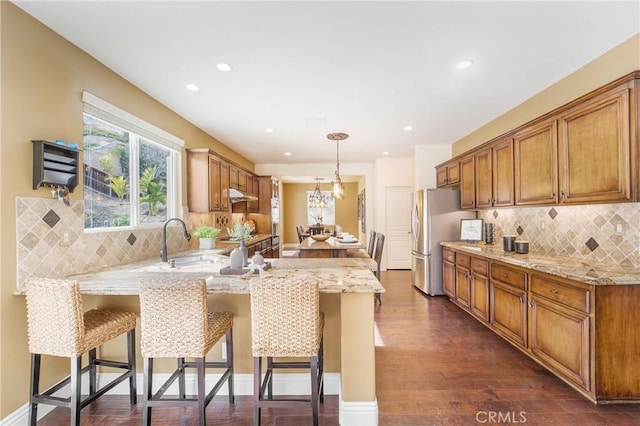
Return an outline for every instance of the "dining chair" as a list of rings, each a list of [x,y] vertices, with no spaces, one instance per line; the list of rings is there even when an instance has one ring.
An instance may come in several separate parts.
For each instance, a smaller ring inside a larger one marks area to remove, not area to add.
[[[84,312],[78,281],[63,279],[31,278],[26,281],[26,293],[28,344],[31,355],[31,370],[29,412],[29,424],[33,426],[37,424],[37,409],[39,404],[53,405],[70,409],[70,425],[80,426],[80,410],[88,405],[120,383],[128,379],[130,404],[135,405],[137,401],[135,357],[135,330],[137,317],[135,313],[106,309],[94,309]],[[70,375],[45,391],[39,391],[42,355],[70,358]],[[96,348],[126,332],[127,338],[127,362],[97,358]],[[98,390],[97,373],[98,366],[125,370],[122,374],[102,386]],[[89,392],[83,400],[81,382],[82,374],[89,372]],[[67,385],[70,385],[70,397],[66,398],[52,395]],[[82,356],[88,352],[88,365],[82,368]]]
[[[296,228],[297,233],[299,241],[299,243],[302,243],[303,239],[304,241],[304,237],[303,235],[304,231],[302,225],[297,225]]]
[[[379,281],[381,279],[380,274],[380,268],[385,239],[385,235],[376,231],[375,240],[375,247],[373,259],[375,260],[377,269],[375,274]],[[377,302],[381,305],[382,304],[381,297],[381,293],[375,293],[375,297]]]

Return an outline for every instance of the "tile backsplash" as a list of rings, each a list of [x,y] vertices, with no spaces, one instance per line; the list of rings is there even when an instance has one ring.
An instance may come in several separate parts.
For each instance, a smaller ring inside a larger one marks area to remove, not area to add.
[[[160,260],[162,237],[162,228],[97,231],[84,231],[84,201],[71,201],[69,207],[57,200],[47,198],[25,197],[16,197],[17,290],[20,291],[26,279],[32,275],[55,278],[99,270],[104,267],[119,265],[156,257]],[[197,247],[197,238],[192,238],[191,243],[185,240],[179,227],[169,225],[167,242],[169,253]],[[189,228],[193,229],[199,225],[212,225],[217,219],[209,214],[187,214],[185,211],[184,216]]]
[[[496,244],[502,244],[502,235],[514,235],[520,240],[527,240],[530,244],[530,251],[550,255],[556,255],[601,262],[618,264],[629,267],[640,267],[640,203],[614,204],[517,208],[486,210],[479,211],[477,216],[487,222],[494,223],[494,236]]]

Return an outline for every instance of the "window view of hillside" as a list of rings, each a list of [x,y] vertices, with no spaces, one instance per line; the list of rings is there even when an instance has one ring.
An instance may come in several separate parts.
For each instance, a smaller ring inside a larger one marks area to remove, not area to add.
[[[84,113],[84,144],[83,148],[84,174],[85,229],[131,226],[148,223],[163,223],[167,218],[166,210],[167,202],[167,163],[171,152],[162,146],[112,124],[96,118]]]

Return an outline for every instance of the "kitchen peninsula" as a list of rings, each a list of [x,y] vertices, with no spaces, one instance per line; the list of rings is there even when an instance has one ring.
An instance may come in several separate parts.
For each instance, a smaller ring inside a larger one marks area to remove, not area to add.
[[[524,353],[556,375],[594,403],[640,402],[640,332],[637,325],[640,321],[640,274],[636,268],[533,253],[525,254],[504,251],[501,245],[472,244],[457,242],[443,242],[443,278],[445,292],[452,301]]]
[[[339,386],[340,401],[339,414],[341,424],[377,424],[377,407],[375,385],[374,306],[373,294],[377,292],[384,292],[384,288],[370,270],[369,259],[336,258],[332,259],[267,259],[272,267],[266,272],[274,276],[309,275],[320,279],[320,298],[321,308],[325,315],[325,373],[339,373],[339,381],[335,383],[334,389]],[[174,254],[175,259],[182,260],[193,254],[197,254],[201,260],[174,267],[155,259],[133,263],[96,272],[67,277],[79,281],[82,294],[109,297],[110,304],[117,307],[118,299],[110,296],[136,295],[140,278],[203,278],[207,281],[208,301],[211,309],[234,311],[234,356],[236,380],[252,372],[250,307],[248,281],[253,275],[220,275],[220,269],[228,265],[228,257],[215,254],[216,250]],[[137,309],[129,305],[127,309]],[[213,353],[221,352],[214,348]]]

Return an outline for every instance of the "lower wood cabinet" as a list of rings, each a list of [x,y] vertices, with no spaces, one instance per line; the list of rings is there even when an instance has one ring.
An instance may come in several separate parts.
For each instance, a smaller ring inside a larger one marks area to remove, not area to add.
[[[591,378],[590,369],[591,353],[590,349],[591,335],[591,319],[589,314],[593,311],[590,286],[575,282],[570,282],[534,272],[530,274],[529,326],[530,338],[530,351],[542,362],[562,374],[564,378],[571,381],[586,391],[591,391]]]
[[[490,324],[497,332],[519,346],[526,347],[528,335],[527,328],[527,273],[502,264],[494,263],[491,268],[491,278],[490,287],[491,291]]]
[[[597,403],[640,402],[640,285],[590,285],[530,269],[444,247],[443,252],[443,276],[445,292],[453,302],[567,383],[591,401]]]

